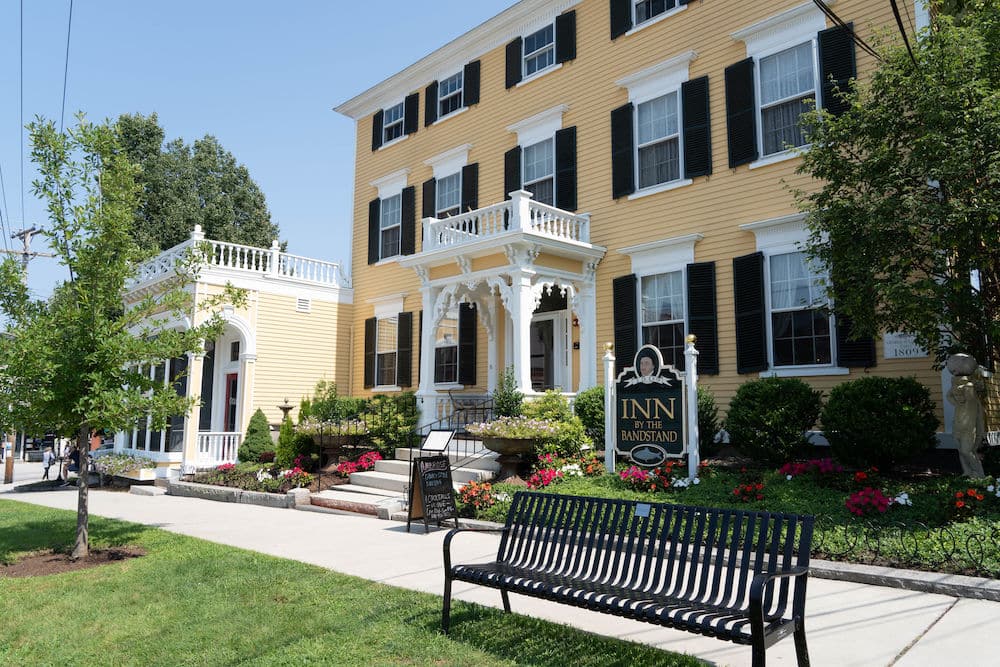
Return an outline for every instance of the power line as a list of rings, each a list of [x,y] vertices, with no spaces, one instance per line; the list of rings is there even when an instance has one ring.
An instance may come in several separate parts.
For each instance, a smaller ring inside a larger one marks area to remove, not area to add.
[[[852,40],[857,46],[880,62],[882,59],[880,55],[845,22],[828,6],[824,0],[813,0],[813,2],[835,25],[848,30]]]
[[[3,208],[4,214],[1,218],[6,221],[4,226],[0,226],[0,234],[2,234],[4,238],[4,247],[9,250],[9,245],[7,242],[7,234],[11,228],[10,226],[9,211],[7,205],[7,201],[3,173],[2,164],[0,164],[0,195],[2,195]]]
[[[64,125],[64,115],[65,111],[66,95],[68,76],[68,68],[70,43],[73,9],[73,0],[70,0],[65,55],[64,74],[64,78],[62,94],[62,103],[61,107],[59,131],[62,133]]]
[[[901,34],[910,58],[914,65],[918,65],[910,44],[906,29],[903,23],[897,2],[897,0],[890,0],[890,2],[897,25]]]

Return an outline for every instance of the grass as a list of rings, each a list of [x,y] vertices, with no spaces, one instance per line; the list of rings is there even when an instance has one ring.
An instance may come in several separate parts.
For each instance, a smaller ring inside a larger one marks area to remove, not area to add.
[[[0,578],[0,665],[201,665],[212,664],[289,665],[672,665],[691,666],[699,664],[695,659],[637,644],[592,635],[568,627],[457,601],[453,607],[452,633],[446,637],[439,633],[441,598],[369,582],[313,566],[172,534],[158,529],[91,516],[92,546],[139,545],[148,551],[146,556],[87,570],[23,579]],[[0,499],[0,562],[13,562],[19,555],[72,544],[76,514]]]

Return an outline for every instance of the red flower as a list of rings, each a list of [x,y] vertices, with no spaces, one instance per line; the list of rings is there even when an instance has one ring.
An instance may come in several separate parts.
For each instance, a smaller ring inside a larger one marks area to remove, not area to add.
[[[962,509],[965,505],[964,501],[958,500],[955,504],[956,508]]]

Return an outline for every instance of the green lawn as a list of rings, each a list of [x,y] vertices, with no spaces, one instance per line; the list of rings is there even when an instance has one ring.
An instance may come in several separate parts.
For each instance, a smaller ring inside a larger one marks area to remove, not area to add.
[[[274,665],[698,665],[695,659],[639,645],[600,637],[562,626],[458,601],[453,609],[452,632],[447,638],[439,633],[441,598],[368,582],[313,566],[202,541],[143,526],[91,517],[93,546],[139,545],[149,552],[145,557],[70,573],[23,579],[0,578],[0,665],[208,665],[231,664]],[[11,562],[23,553],[71,545],[76,514],[0,499],[0,562]]]

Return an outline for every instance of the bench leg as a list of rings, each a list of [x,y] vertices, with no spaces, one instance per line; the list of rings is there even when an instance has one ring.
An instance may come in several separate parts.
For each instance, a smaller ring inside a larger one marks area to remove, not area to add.
[[[798,667],[809,667],[810,664],[803,621],[799,621],[793,635],[795,646]]]
[[[766,648],[762,638],[754,637],[752,645],[752,667],[765,667],[765,652]]]
[[[508,591],[504,589],[500,589],[504,610],[507,614],[511,612],[511,608],[510,604]]]
[[[442,630],[443,634],[448,634],[450,623],[450,614],[452,579],[446,572],[443,597],[442,620]]]

